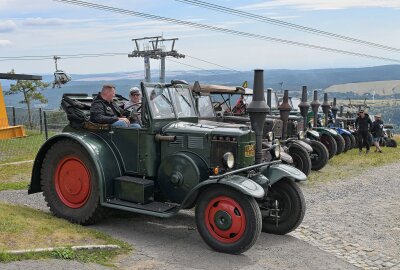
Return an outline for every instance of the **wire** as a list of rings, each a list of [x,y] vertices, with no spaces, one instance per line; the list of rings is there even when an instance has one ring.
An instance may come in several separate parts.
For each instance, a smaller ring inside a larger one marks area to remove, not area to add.
[[[359,39],[329,32],[317,29],[296,24],[287,22],[281,20],[275,19],[260,15],[226,7],[210,3],[204,1],[194,0],[175,0],[175,1],[204,8],[220,12],[237,16],[271,24],[293,29],[322,36],[324,36],[349,42],[390,51],[400,52],[400,49],[393,47]]]
[[[188,64],[184,63],[174,60],[170,59],[171,58],[166,58],[166,60],[172,62],[180,64],[186,66],[191,67],[196,69],[201,70],[208,72],[212,74],[216,74],[218,73],[212,72],[212,71],[201,68]]]
[[[92,57],[104,57],[111,56],[128,55],[128,53],[99,53],[97,54],[76,54],[56,55],[64,59],[89,58]],[[54,55],[48,55],[44,56],[21,56],[1,57],[0,55],[0,61],[12,61],[25,60],[23,61],[30,60],[28,61],[35,60],[46,60],[53,59]]]
[[[148,19],[161,21],[202,29],[239,36],[251,38],[260,40],[269,41],[291,45],[308,48],[331,52],[347,55],[355,56],[385,61],[400,63],[400,60],[396,59],[377,56],[332,48],[316,45],[305,43],[282,39],[272,37],[234,30],[213,26],[191,22],[154,15],[123,9],[76,0],[52,0],[54,1],[64,3],[96,9],[106,11],[127,15],[139,17]]]
[[[184,55],[188,58],[191,58],[202,62],[210,64],[216,66],[229,70],[236,72],[241,72],[239,71],[234,69],[218,64],[205,60],[192,56],[186,54]]]

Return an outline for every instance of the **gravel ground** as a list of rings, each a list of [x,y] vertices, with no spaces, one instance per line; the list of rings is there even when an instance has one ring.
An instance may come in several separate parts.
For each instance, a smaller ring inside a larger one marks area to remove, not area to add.
[[[219,269],[228,267],[230,269],[323,269],[400,269],[400,179],[400,168],[397,163],[382,167],[372,168],[359,176],[343,181],[332,181],[315,185],[302,185],[307,204],[307,212],[304,220],[299,229],[286,236],[262,234],[255,246],[241,256],[234,256],[212,252],[204,243],[196,231],[192,211],[187,211],[171,219],[160,219],[153,217],[133,215],[126,218],[116,217],[106,219],[93,227],[134,245],[135,253],[119,258],[117,265],[123,269]],[[0,191],[0,201],[25,205],[46,211],[48,210],[41,194],[26,195],[26,191]],[[9,268],[24,262],[6,264],[7,269],[21,269],[19,268]],[[77,269],[72,264],[77,262],[71,262],[71,269]]]

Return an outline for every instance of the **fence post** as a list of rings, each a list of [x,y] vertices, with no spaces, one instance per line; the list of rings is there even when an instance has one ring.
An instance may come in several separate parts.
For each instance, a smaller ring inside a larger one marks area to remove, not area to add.
[[[43,124],[42,120],[43,122],[42,117],[42,108],[39,108],[39,120],[40,124],[39,122],[40,126],[40,134],[42,134],[43,130]]]
[[[45,137],[46,141],[48,139],[48,135],[47,122],[47,116],[46,111],[43,111],[44,128],[45,132]]]
[[[15,108],[16,107],[12,106],[12,116],[13,126],[16,126],[16,113]]]

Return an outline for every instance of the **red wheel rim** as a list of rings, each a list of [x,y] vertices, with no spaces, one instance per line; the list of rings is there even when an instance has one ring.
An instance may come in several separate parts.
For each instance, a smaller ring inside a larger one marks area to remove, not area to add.
[[[239,240],[243,235],[245,231],[246,227],[246,218],[244,212],[242,208],[234,199],[224,196],[219,196],[210,201],[207,205],[204,218],[206,226],[208,230],[212,237],[221,242],[226,243],[233,243]]]
[[[69,156],[64,158],[59,162],[55,172],[55,186],[57,194],[63,204],[71,208],[79,208],[83,206],[89,198],[91,187],[91,179],[89,171],[85,165],[80,159],[76,157]]]

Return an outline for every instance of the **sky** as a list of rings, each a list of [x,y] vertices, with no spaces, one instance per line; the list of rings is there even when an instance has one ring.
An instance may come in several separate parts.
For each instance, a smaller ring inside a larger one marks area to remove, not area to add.
[[[256,68],[271,69],[307,69],[372,66],[394,64],[391,62],[344,55],[219,33],[191,28],[168,23],[70,5],[49,0],[0,0],[0,57],[36,55],[54,55],[100,53],[127,53],[120,56],[93,58],[65,59],[59,60],[59,68],[69,73],[80,74],[137,71],[143,70],[143,59],[126,57],[134,48],[132,38],[162,35],[166,38],[180,38],[175,47],[178,51],[191,57],[167,62],[167,70],[195,70],[192,66],[202,69],[218,69],[221,68],[192,58],[198,58],[237,70],[251,70]],[[297,24],[390,46],[400,48],[400,0],[219,0],[203,0],[217,4]],[[90,0],[90,2],[151,14],[273,37],[390,58],[400,59],[400,53],[381,50],[328,38],[221,13],[196,7],[173,0]],[[18,73],[31,73],[35,74],[52,73],[54,69],[54,62],[50,59],[39,61],[0,61],[0,72],[7,72],[13,69]],[[160,62],[154,59],[151,63],[153,69],[158,69]]]

